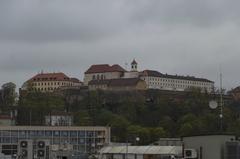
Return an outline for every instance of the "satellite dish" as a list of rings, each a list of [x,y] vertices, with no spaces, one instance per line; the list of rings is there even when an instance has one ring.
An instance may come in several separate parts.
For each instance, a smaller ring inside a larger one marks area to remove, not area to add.
[[[209,102],[209,107],[212,109],[216,109],[218,107],[218,103],[215,101],[213,100]]]

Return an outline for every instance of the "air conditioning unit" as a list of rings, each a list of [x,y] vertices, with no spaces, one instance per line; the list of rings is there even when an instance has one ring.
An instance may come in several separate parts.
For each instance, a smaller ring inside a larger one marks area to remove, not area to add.
[[[33,150],[33,141],[31,140],[20,140],[18,143],[19,147],[18,145],[18,156],[22,159],[32,159],[33,157],[33,152],[32,154]]]
[[[47,140],[37,140],[36,143],[36,154],[38,158],[45,158],[43,159],[49,158],[49,150],[50,142]]]
[[[185,149],[184,152],[184,159],[197,159],[197,151],[194,149]]]

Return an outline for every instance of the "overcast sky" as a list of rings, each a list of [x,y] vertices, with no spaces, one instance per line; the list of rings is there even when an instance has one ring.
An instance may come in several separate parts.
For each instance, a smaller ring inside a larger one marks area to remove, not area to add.
[[[90,65],[106,63],[113,64],[117,63],[125,67],[125,63],[130,63],[134,57],[139,64],[139,70],[148,69],[152,69],[157,70],[163,73],[185,75],[191,75],[206,78],[215,81],[215,86],[219,85],[219,69],[221,64],[223,75],[223,83],[225,88],[230,89],[240,85],[240,75],[239,71],[240,65],[240,9],[239,11],[240,1],[236,0],[0,0],[0,84],[11,81],[20,86],[33,75],[43,70],[46,72],[57,72],[61,71],[72,77],[76,77],[82,80],[85,71]]]

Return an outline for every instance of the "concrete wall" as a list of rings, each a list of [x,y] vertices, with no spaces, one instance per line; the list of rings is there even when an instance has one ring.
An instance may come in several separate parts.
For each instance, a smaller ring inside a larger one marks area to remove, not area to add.
[[[210,135],[206,136],[199,136],[187,137],[183,137],[184,148],[187,149],[194,149],[197,151],[198,155],[198,159],[224,159],[225,147],[225,143],[228,141],[233,141],[235,140],[235,136],[233,135]]]

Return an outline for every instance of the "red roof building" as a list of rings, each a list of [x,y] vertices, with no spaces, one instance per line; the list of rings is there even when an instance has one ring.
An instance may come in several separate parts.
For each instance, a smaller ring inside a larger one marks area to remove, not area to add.
[[[122,78],[123,77],[126,70],[119,65],[116,64],[111,66],[107,64],[101,64],[97,65],[93,65],[85,72],[84,81],[84,85],[88,85],[89,81],[94,80],[100,80],[111,79],[115,79]]]
[[[62,87],[77,87],[82,85],[82,82],[80,81],[76,78],[71,78],[61,72],[57,73],[40,73],[34,76],[24,83],[22,87],[22,90],[34,91],[49,92],[53,92],[53,91]]]
[[[101,73],[112,72],[126,72],[126,70],[121,67],[122,66],[116,64],[111,66],[107,64],[100,64],[98,65],[93,65],[84,73],[87,74]]]

